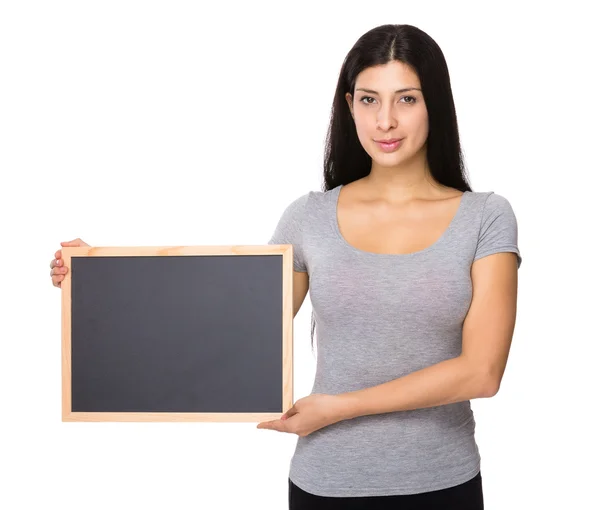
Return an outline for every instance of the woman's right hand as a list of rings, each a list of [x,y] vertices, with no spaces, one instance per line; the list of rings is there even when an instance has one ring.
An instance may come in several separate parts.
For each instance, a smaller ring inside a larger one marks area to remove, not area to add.
[[[64,262],[62,258],[62,249],[59,249],[55,254],[50,264],[51,270],[50,274],[51,276],[53,286],[60,288],[62,280],[63,280],[69,268],[64,267]],[[74,240],[60,243],[62,247],[72,247],[91,246],[78,238]]]

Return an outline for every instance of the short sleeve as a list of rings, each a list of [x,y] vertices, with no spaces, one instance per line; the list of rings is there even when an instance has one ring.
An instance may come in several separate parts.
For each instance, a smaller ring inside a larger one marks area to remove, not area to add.
[[[289,204],[283,212],[268,243],[269,244],[291,244],[293,247],[293,267],[295,271],[304,272],[308,272],[304,255],[303,236],[303,225],[305,217],[305,208],[308,197],[307,193]]]
[[[522,259],[518,246],[518,227],[516,217],[511,205],[507,199],[501,195],[492,192],[487,198],[484,204],[478,241],[473,261],[492,254],[502,252],[514,252],[517,256],[517,267],[520,267]]]

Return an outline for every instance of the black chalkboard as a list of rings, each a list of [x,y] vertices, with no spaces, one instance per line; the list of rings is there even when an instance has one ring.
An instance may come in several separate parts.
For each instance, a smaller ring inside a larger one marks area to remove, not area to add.
[[[63,284],[63,421],[159,420],[258,421],[277,418],[292,405],[292,352],[291,281],[291,245],[246,247],[247,253],[240,247],[106,248],[63,248],[63,258],[69,270]]]

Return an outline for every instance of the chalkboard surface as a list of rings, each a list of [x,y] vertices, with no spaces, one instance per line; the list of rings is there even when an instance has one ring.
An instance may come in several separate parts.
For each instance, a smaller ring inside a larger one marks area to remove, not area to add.
[[[69,270],[61,286],[63,296],[63,421],[259,421],[278,418],[293,404],[292,245],[262,246],[146,247],[89,247],[63,248],[63,259]]]

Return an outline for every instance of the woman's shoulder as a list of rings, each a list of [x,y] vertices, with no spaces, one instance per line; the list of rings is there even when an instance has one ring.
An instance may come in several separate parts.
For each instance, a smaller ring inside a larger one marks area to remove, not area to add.
[[[473,202],[477,203],[481,208],[481,210],[488,213],[492,211],[503,210],[512,210],[512,206],[509,200],[505,195],[492,191],[471,191],[469,193]]]
[[[334,189],[324,191],[320,190],[310,190],[294,197],[289,203],[287,207],[298,212],[302,211],[308,204],[313,207],[317,207],[320,205],[328,203],[337,190],[337,188],[332,188]]]

